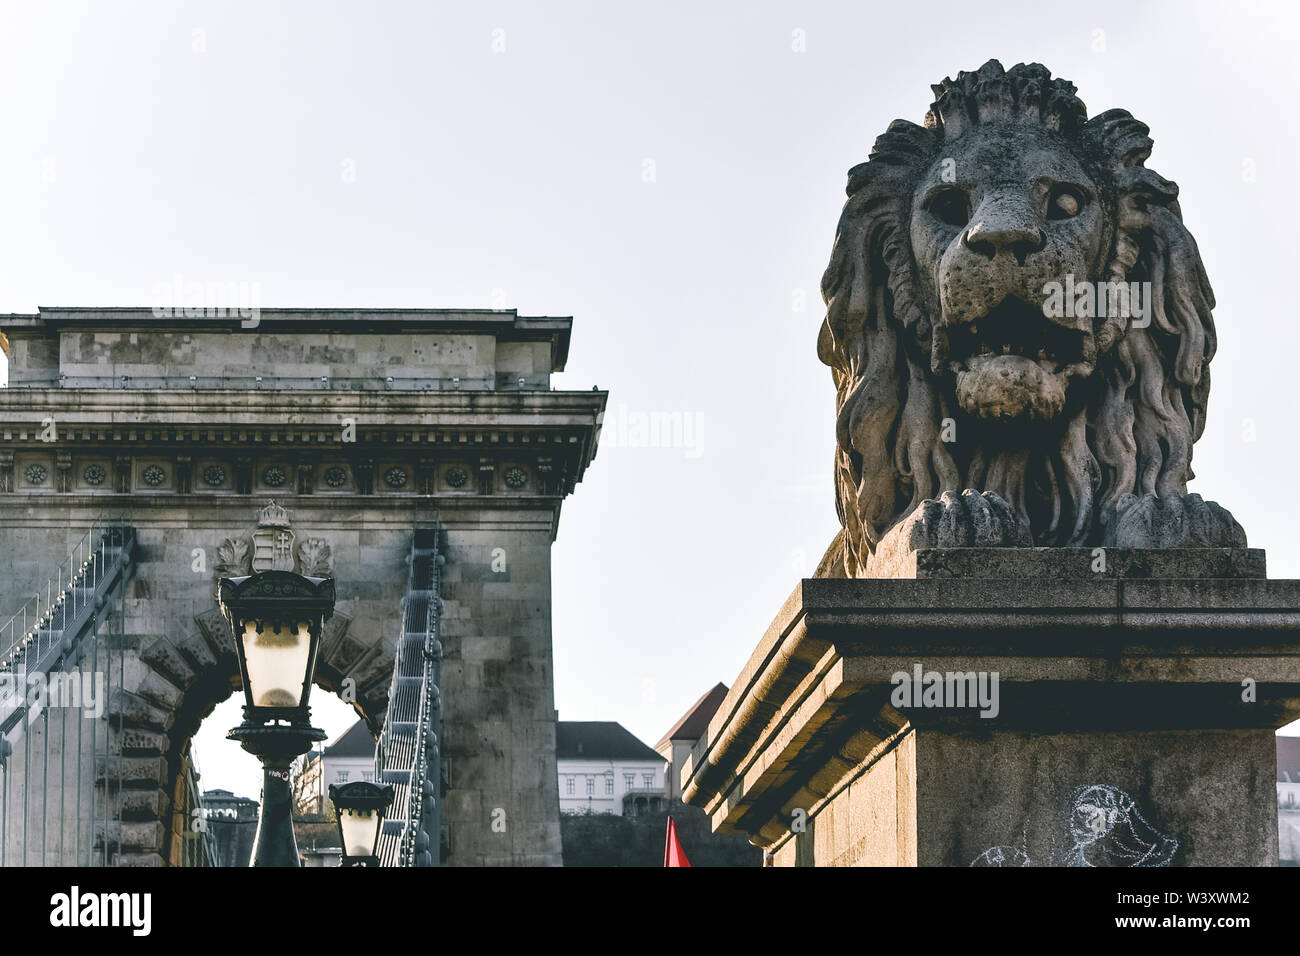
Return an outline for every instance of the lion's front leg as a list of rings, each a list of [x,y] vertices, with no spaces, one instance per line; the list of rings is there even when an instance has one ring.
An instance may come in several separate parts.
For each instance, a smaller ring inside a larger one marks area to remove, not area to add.
[[[1106,519],[1103,544],[1108,547],[1121,548],[1245,548],[1247,544],[1245,532],[1229,512],[1216,502],[1203,500],[1198,494],[1183,495],[1149,493],[1141,496],[1125,495]]]
[[[912,552],[929,548],[988,547],[1032,547],[1030,531],[1007,502],[995,493],[968,489],[958,494],[948,490],[935,499],[927,499],[890,529],[881,539],[865,569],[868,576],[885,576]]]

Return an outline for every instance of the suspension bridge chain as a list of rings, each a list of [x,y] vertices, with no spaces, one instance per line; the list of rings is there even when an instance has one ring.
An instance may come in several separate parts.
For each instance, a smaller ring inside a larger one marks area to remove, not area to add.
[[[121,628],[126,581],[131,571],[136,532],[124,519],[100,517],[94,522],[47,584],[0,627],[0,865],[92,865],[109,863],[111,845],[121,826],[120,801],[111,800],[113,770],[117,775],[117,792],[121,792],[120,759],[114,764],[112,749],[120,744],[110,739],[108,699],[114,682],[122,684],[125,664],[122,643],[106,640],[105,628],[111,619]]]
[[[399,638],[389,698],[388,713],[376,753],[377,780],[395,787],[394,803],[381,835],[378,855],[382,866],[438,866],[441,856],[442,761],[441,756],[442,712],[440,691],[442,650],[440,627],[442,606],[440,569],[444,559],[438,550],[438,531],[430,528],[416,528],[413,533],[408,584],[403,600],[403,629]]]

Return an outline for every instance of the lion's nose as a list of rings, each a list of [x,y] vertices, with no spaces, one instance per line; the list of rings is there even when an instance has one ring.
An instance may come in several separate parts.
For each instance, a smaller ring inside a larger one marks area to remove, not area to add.
[[[963,234],[962,241],[964,246],[977,254],[993,260],[1000,254],[1010,253],[1022,267],[1029,255],[1046,247],[1046,236],[1042,229],[1035,226],[1012,224],[997,226],[976,220]]]

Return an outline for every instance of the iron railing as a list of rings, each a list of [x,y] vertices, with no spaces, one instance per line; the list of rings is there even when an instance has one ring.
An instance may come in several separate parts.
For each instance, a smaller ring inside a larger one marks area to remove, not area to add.
[[[438,866],[441,860],[441,752],[442,714],[440,690],[442,647],[440,639],[441,604],[439,571],[444,558],[438,553],[438,535],[435,529],[416,529],[413,534],[407,590],[403,602],[403,630],[398,645],[390,691],[388,713],[375,756],[378,782],[394,786],[394,804],[382,830],[378,855],[382,866]]]
[[[73,547],[68,559],[0,629],[0,672],[14,675],[11,685],[21,682],[25,688],[32,673],[46,674],[72,650],[106,592],[115,585],[130,557],[135,533],[123,519],[101,516],[92,521],[90,529]],[[24,706],[26,695],[14,693],[0,698],[0,735],[13,741],[23,722],[14,720],[14,713]]]
[[[122,628],[126,584],[136,534],[123,518],[100,518],[73,548],[69,558],[43,588],[0,628],[0,825],[0,865],[59,865],[108,865],[112,846],[119,856],[123,846],[121,813],[123,716],[119,711],[115,751],[111,737],[111,700],[115,662],[118,693],[125,683],[125,653],[122,641],[100,641],[105,616]],[[22,813],[16,825],[12,825],[12,812]],[[14,746],[22,739],[21,757]],[[15,788],[14,770],[21,772]],[[69,803],[75,816],[68,821]],[[109,601],[116,594],[116,609]]]

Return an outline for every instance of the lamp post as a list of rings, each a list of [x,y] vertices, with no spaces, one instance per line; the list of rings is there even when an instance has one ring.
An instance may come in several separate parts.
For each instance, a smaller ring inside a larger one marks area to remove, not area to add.
[[[308,702],[324,622],[332,616],[335,600],[334,579],[310,578],[287,571],[272,570],[242,577],[220,579],[218,592],[222,611],[232,627],[245,696],[244,722],[226,735],[261,761],[264,772],[262,806],[252,854],[253,867],[292,867],[301,866],[292,825],[292,795],[290,767],[293,759],[309,751],[313,742],[325,739],[325,732],[311,726]]]
[[[379,866],[378,843],[383,821],[394,797],[394,788],[389,785],[380,785],[366,781],[356,781],[340,785],[332,783],[329,787],[329,797],[334,807],[342,851],[341,866]]]

